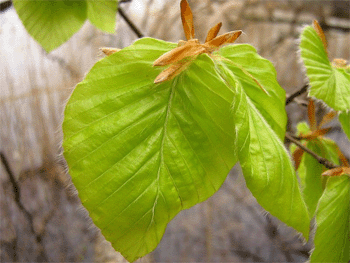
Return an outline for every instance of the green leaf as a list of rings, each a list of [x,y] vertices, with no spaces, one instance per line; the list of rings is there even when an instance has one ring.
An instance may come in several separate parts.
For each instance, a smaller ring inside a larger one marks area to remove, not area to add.
[[[306,152],[304,152],[298,169],[298,173],[300,180],[303,197],[306,204],[308,208],[310,219],[314,216],[317,205],[320,198],[323,192],[328,178],[320,175],[328,169],[321,164],[317,160]],[[306,147],[320,156],[327,159],[336,164],[339,164],[339,160],[337,150],[337,146],[335,142],[326,138],[322,137],[310,141],[302,142]],[[297,126],[297,134],[307,134],[311,131],[307,123],[303,122],[299,122]],[[293,147],[292,153],[297,149],[297,147]]]
[[[86,1],[56,0],[39,0],[35,1],[29,0],[14,0],[14,6],[18,15],[29,34],[48,52],[49,52],[56,48],[65,42],[75,33],[80,29],[86,19]]]
[[[346,111],[348,112],[341,112],[339,115],[339,120],[342,126],[344,132],[347,136],[350,141],[350,111]]]
[[[117,1],[105,0],[87,0],[87,17],[93,25],[94,25],[101,30],[110,33],[114,33],[115,31],[117,7],[118,6]]]
[[[300,135],[301,134],[306,134],[310,132],[311,131],[309,126],[308,123],[304,122],[301,122],[297,124],[297,133],[299,137]]]
[[[254,47],[244,44],[238,45],[229,45],[219,50],[218,54],[230,61],[225,61],[227,67],[241,84],[250,100],[281,140],[284,139],[287,121],[287,117],[285,109],[285,100],[286,98],[285,91],[281,88],[276,79],[276,72],[272,63],[258,55]],[[270,94],[267,96],[252,78],[243,71],[242,68],[252,75],[259,84]]]
[[[205,200],[217,191],[224,181],[228,173],[237,160],[234,148],[233,118],[230,113],[234,93],[222,80],[215,70],[212,60],[206,55],[201,55],[181,74],[172,80],[157,85],[152,83],[162,69],[152,66],[154,60],[177,45],[149,38],[143,38],[130,46],[98,62],[74,91],[66,107],[63,125],[64,137],[63,147],[69,170],[83,204],[89,212],[92,219],[115,249],[131,262],[155,249],[161,239],[167,224],[178,212]]]
[[[316,214],[316,221],[317,227],[314,240],[315,248],[311,256],[311,262],[348,262],[350,259],[350,178],[346,175],[329,178],[325,191],[320,199]]]
[[[328,177],[321,176],[322,173],[328,169],[321,164],[313,157],[309,153],[304,152],[298,171],[299,176],[305,179],[301,180],[302,184],[302,191],[305,202],[308,208],[310,218],[313,218],[319,199],[322,195]],[[340,164],[339,163],[337,152],[337,148],[336,143],[328,139],[322,138],[307,142],[305,146],[322,157],[327,159],[336,164]]]
[[[254,196],[262,207],[288,225],[291,226],[302,233],[307,240],[309,232],[309,218],[306,206],[302,198],[293,166],[289,156],[282,142],[258,109],[246,89],[250,86],[242,86],[245,84],[237,73],[237,71],[231,71],[231,64],[224,62],[218,65],[222,73],[222,77],[230,86],[234,87],[236,93],[233,102],[233,107],[232,111],[235,122],[234,126],[237,139],[237,148],[239,159],[247,185]],[[262,96],[269,96],[263,93],[260,99],[264,99]],[[273,93],[271,88],[268,93]],[[269,81],[273,82],[274,78]]]
[[[35,0],[14,0],[13,3],[17,13],[28,33],[48,52],[53,50],[65,42],[75,34],[82,26],[87,18],[100,29],[110,33],[114,32],[115,20],[117,4],[116,0],[99,0],[95,1],[89,0]]]
[[[329,61],[321,40],[314,29],[310,26],[306,26],[303,31],[301,37],[300,50],[301,48],[301,56],[305,65],[311,88],[310,87],[309,95],[324,101],[328,106],[338,111],[349,110],[350,108],[350,74],[345,69],[333,67]]]

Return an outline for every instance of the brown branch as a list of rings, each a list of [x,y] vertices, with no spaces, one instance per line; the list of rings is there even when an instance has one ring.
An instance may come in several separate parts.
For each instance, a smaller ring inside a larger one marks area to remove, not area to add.
[[[292,20],[288,19],[278,18],[274,18],[271,22],[271,19],[257,16],[248,16],[246,15],[242,17],[242,19],[253,22],[268,23],[273,23],[278,24],[276,23],[287,24],[292,24],[293,22]],[[344,32],[348,32],[350,31],[350,27],[346,26],[335,25],[322,23],[321,25],[324,31],[331,30],[339,30]],[[306,23],[309,23],[309,21],[299,21],[294,24],[298,25],[302,25]]]
[[[12,6],[12,1],[10,0],[2,2],[0,4],[0,12],[4,12]]]
[[[286,99],[286,105],[287,105],[292,102],[295,98],[306,92],[309,86],[308,84],[305,84],[303,87],[292,94]]]
[[[24,206],[21,200],[21,194],[20,189],[21,191],[19,184],[18,184],[13,172],[10,167],[9,163],[5,155],[1,152],[0,153],[0,158],[9,177],[15,197],[14,198],[17,205],[21,211],[22,211],[29,222],[29,224],[30,230],[35,237],[36,240],[39,246],[39,254],[37,260],[41,262],[43,262],[48,261],[48,257],[45,252],[44,247],[42,243],[42,235],[36,233],[35,229],[34,228],[34,220],[33,216]]]
[[[141,32],[133,23],[127,16],[124,12],[119,6],[118,8],[118,12],[123,18],[132,30],[137,36],[139,38],[145,37],[144,36]]]
[[[303,150],[308,153],[316,159],[320,164],[324,165],[327,169],[331,169],[339,167],[340,166],[338,166],[326,159],[320,156],[303,145],[300,142],[287,132],[285,136],[286,138],[287,139],[295,144]]]
[[[307,101],[296,98],[295,97],[293,101],[299,105],[307,108],[308,106],[308,102]]]

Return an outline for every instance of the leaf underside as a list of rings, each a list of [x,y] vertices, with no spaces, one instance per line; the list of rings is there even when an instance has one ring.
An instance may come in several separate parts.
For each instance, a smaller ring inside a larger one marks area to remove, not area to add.
[[[152,66],[153,62],[161,55],[176,47],[176,44],[144,37],[132,45],[99,61],[74,91],[66,107],[63,125],[64,137],[64,153],[72,178],[83,204],[89,212],[91,217],[106,238],[130,262],[154,250],[160,241],[167,224],[178,212],[205,200],[216,192],[239,157],[250,189],[265,209],[302,233],[307,237],[308,219],[307,212],[298,189],[296,178],[282,143],[286,121],[284,108],[285,94],[275,79],[275,72],[271,64],[257,55],[255,49],[247,45],[228,46],[220,50],[216,55],[234,60],[234,64],[213,59],[205,54],[199,55],[186,70],[172,80],[157,84],[153,83],[155,78],[165,68]],[[268,95],[241,69],[243,65],[245,70],[260,82],[269,93]],[[249,137],[242,138],[244,132],[249,132]],[[284,110],[276,113],[271,108]],[[281,164],[275,165],[275,160],[281,160]],[[247,153],[248,159],[243,158]]]
[[[110,33],[114,33],[115,20],[117,5],[117,0],[93,0],[78,0],[74,1],[70,0],[13,0],[14,6],[18,15],[29,34],[48,52],[53,50],[65,42],[75,34],[82,26],[86,19],[90,19],[93,24],[100,29]]]

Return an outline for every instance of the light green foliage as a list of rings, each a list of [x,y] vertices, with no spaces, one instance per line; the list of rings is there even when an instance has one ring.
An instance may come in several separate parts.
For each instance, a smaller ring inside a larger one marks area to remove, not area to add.
[[[339,120],[342,126],[344,132],[347,136],[350,141],[350,111],[346,111],[348,112],[341,112],[339,115]]]
[[[311,262],[348,262],[350,259],[350,178],[346,175],[338,177],[329,178],[325,191],[320,199],[316,214],[317,229],[314,240],[315,248],[311,256]]]
[[[202,56],[193,63],[186,73],[171,81],[158,85],[152,83],[162,69],[152,67],[153,60],[176,45],[152,39],[141,39],[131,46],[97,63],[83,82],[77,86],[66,108],[64,125],[64,154],[69,165],[71,175],[83,204],[88,210],[94,222],[102,231],[107,240],[130,261],[134,260],[152,251],[160,241],[168,222],[180,211],[205,200],[218,190],[232,167],[236,162],[234,147],[234,133],[230,132],[234,120],[230,114],[233,91],[222,83],[217,81],[219,77],[215,72],[213,62],[206,56]]]
[[[164,69],[152,66],[154,60],[177,45],[149,38],[143,38],[130,46],[98,62],[74,91],[66,107],[63,126],[64,136],[64,153],[72,178],[83,204],[89,212],[92,219],[116,250],[120,251],[128,260],[132,261],[152,251],[160,241],[168,222],[180,211],[205,200],[217,191],[236,162],[238,153],[250,189],[263,207],[289,225],[300,231],[307,237],[309,222],[306,207],[302,199],[291,163],[282,143],[286,118],[284,108],[285,94],[276,81],[274,68],[268,61],[258,56],[253,48],[247,45],[240,45],[225,48],[216,55],[222,58],[213,59],[205,54],[201,55],[183,72],[172,80],[157,84],[153,84],[155,77]],[[249,75],[259,81],[270,95],[265,94],[256,82],[249,80]],[[281,111],[272,112],[270,106]],[[245,64],[244,56],[250,62]],[[232,53],[236,54],[231,56],[223,57]]]
[[[116,18],[117,6],[117,1],[113,0],[86,0],[87,2],[87,17],[92,24],[101,30],[110,33],[114,33],[115,31]]]
[[[271,62],[259,56],[254,48],[249,45],[230,45],[219,50],[218,54],[230,60],[230,62],[225,61],[225,64],[229,71],[231,71],[236,80],[240,82],[251,102],[276,133],[281,140],[283,140],[285,135],[285,129],[287,121],[287,117],[285,109],[285,92],[279,85],[276,79],[276,72],[274,67]],[[268,93],[268,95],[266,95],[253,79],[242,70],[242,68],[252,75]]]
[[[229,63],[221,63],[220,68],[223,77],[231,86],[235,87],[235,97],[233,103],[233,107],[234,127],[237,139],[236,146],[239,159],[247,185],[250,190],[262,207],[284,222],[302,233],[307,240],[309,229],[309,218],[306,206],[302,199],[295,173],[288,154],[285,149],[283,144],[276,134],[271,128],[262,114],[257,108],[246,90],[250,86],[242,86],[245,84],[235,74],[238,69],[231,71],[232,67]],[[261,91],[261,97],[268,96]],[[255,66],[248,66],[249,69]]]
[[[65,42],[77,32],[84,23],[87,18],[97,27],[102,30],[110,33],[114,32],[117,4],[117,0],[78,0],[74,1],[70,0],[14,0],[13,2],[17,13],[26,29],[31,36],[48,52],[53,50]]]
[[[306,174],[302,175],[302,170],[298,171],[301,177],[305,178],[305,183],[303,186],[303,196],[306,203],[307,204],[310,217],[313,217],[319,199],[322,195],[327,178],[320,175],[327,169],[308,153],[304,153],[301,163],[305,168],[304,173]],[[323,138],[322,140],[318,139],[314,141],[307,142],[306,147],[320,156],[327,159],[336,164],[340,164],[338,158],[336,144],[331,140]]]
[[[300,50],[301,48],[301,56],[305,65],[311,88],[310,87],[309,95],[324,101],[328,106],[338,111],[349,110],[350,108],[350,75],[347,69],[333,67],[328,59],[327,54],[323,46],[322,41],[315,31],[311,26],[307,26],[303,31],[301,37]]]
[[[308,208],[309,214],[311,219],[313,217],[319,200],[324,190],[325,184],[328,178],[321,175],[327,169],[308,153],[304,152],[303,156],[301,160],[300,165],[298,169],[298,174],[300,178],[301,186],[304,199]],[[336,144],[331,140],[324,137],[305,142],[306,147],[320,156],[336,164],[340,164],[339,163]],[[310,130],[306,123],[299,123],[297,127],[298,133],[303,132],[301,133],[305,134],[311,131]]]

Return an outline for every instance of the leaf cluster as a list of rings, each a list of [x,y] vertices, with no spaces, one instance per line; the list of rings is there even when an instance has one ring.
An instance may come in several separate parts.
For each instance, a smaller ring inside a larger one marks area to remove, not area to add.
[[[350,258],[349,224],[350,214],[350,165],[335,142],[324,137],[331,128],[326,127],[337,115],[346,135],[350,140],[350,66],[342,59],[329,60],[326,37],[318,23],[305,27],[301,35],[300,49],[309,82],[308,95],[313,98],[309,103],[308,110],[309,123],[299,123],[295,137],[287,135],[294,143],[291,147],[294,164],[283,143],[286,132],[285,92],[277,82],[275,68],[269,61],[259,56],[253,47],[245,44],[231,45],[241,34],[240,30],[218,35],[221,23],[211,28],[203,45],[195,37],[192,12],[187,0],[180,2],[181,14],[186,40],[177,44],[144,37],[125,49],[102,48],[107,57],[97,62],[82,82],[78,84],[66,106],[63,127],[64,136],[63,147],[69,170],[82,202],[89,212],[92,219],[116,250],[120,251],[127,260],[133,261],[154,250],[160,241],[169,222],[177,213],[209,198],[220,188],[231,168],[239,161],[248,187],[261,206],[267,211],[298,231],[308,240],[311,219],[316,218],[315,247],[310,258],[311,262],[347,262]],[[52,0],[38,1],[14,0],[14,6],[28,32],[48,51],[53,50],[71,37],[87,19],[104,32],[113,32],[118,1],[68,0]],[[314,99],[331,109],[317,125]],[[40,19],[31,19],[34,12]]]

